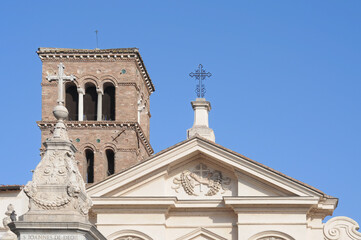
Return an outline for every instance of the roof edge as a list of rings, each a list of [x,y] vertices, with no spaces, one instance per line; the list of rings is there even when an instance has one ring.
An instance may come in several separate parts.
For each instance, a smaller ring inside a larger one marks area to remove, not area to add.
[[[0,185],[0,192],[3,191],[15,191],[22,190],[24,186],[25,185]]]
[[[97,60],[110,61],[108,60],[130,59],[134,58],[137,63],[141,73],[150,93],[154,93],[155,89],[154,85],[144,64],[143,60],[141,56],[138,48],[125,48],[103,49],[82,49],[62,48],[58,48],[40,47],[36,52],[41,60],[42,61],[52,60],[71,61],[76,61]]]
[[[325,194],[324,192],[310,185],[300,181],[282,173],[263,164],[244,156],[244,155],[240,154],[218,144],[214,142],[208,140],[198,135],[196,135],[188,139],[178,143],[159,152],[151,156],[145,160],[111,176],[97,183],[92,185],[87,188],[89,190],[110,179],[122,174],[127,171],[140,165],[150,161],[155,158],[187,143],[193,141],[201,141],[207,144],[209,144],[221,149],[231,154],[241,158],[249,162],[280,176],[289,180],[294,183],[302,186],[310,190],[319,194],[324,198],[331,199],[336,199],[338,202],[338,198]]]

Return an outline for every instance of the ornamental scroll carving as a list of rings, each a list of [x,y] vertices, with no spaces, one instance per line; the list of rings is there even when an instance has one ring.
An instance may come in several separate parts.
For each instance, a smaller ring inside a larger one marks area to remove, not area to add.
[[[174,186],[172,188],[178,193],[181,187],[188,195],[195,196],[213,196],[219,193],[223,194],[228,190],[230,189],[231,179],[228,177],[224,177],[221,171],[214,170],[205,165],[201,163],[194,168],[190,170],[184,170],[179,176],[173,179]]]
[[[357,231],[359,230],[359,226],[356,221],[350,218],[346,217],[335,217],[326,222],[326,223],[323,230],[324,234],[324,239],[327,240],[361,240],[361,233]]]

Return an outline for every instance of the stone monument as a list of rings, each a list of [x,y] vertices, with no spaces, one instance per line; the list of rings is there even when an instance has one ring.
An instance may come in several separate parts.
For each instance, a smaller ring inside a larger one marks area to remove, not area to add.
[[[57,120],[52,137],[48,139],[44,142],[45,150],[39,163],[34,172],[32,181],[28,182],[24,189],[25,192],[29,198],[29,211],[22,216],[19,217],[19,221],[14,221],[8,224],[11,230],[22,240],[61,240],[106,239],[88,220],[88,212],[92,204],[91,200],[86,191],[84,182],[80,174],[76,163],[74,157],[76,150],[72,143],[69,139],[64,121],[68,117],[68,112],[64,104],[63,89],[64,81],[70,81],[74,80],[74,76],[66,76],[64,73],[64,66],[61,62],[58,66],[59,71],[57,76],[48,77],[49,81],[54,80],[58,80],[58,96],[57,105],[52,112]]]

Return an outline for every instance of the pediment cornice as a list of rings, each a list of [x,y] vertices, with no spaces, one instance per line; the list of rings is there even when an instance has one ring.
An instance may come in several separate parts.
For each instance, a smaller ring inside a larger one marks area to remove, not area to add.
[[[130,168],[90,187],[88,190],[91,196],[96,197],[106,196],[108,194],[125,185],[130,184],[138,179],[150,176],[158,170],[163,169],[169,170],[175,168],[171,166],[179,166],[191,159],[196,159],[198,155],[210,161],[233,171],[237,175],[249,176],[276,190],[275,192],[280,191],[284,193],[285,199],[277,198],[269,199],[274,203],[282,204],[292,200],[294,205],[298,201],[306,201],[309,208],[312,204],[317,208],[318,205],[328,199],[334,199],[337,205],[337,199],[331,197],[318,190],[263,165],[218,145],[198,137],[195,137],[169,148]],[[235,199],[229,198],[225,198],[229,207]],[[246,199],[238,198],[238,203],[245,204]],[[260,201],[260,200],[248,198],[251,201]],[[327,205],[334,209],[335,205]],[[293,200],[288,197],[296,197]],[[197,196],[192,197],[197,199]]]
[[[189,240],[197,238],[195,237],[202,236],[207,237],[207,239],[221,240],[225,240],[227,239],[202,227],[200,227],[189,233],[181,237],[176,239],[177,240]]]

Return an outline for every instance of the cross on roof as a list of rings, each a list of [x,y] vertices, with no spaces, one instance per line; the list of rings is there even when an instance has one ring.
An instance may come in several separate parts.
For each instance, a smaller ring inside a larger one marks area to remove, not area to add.
[[[188,75],[191,77],[195,77],[195,79],[199,81],[197,85],[196,90],[197,97],[203,98],[206,92],[205,86],[202,82],[206,77],[210,77],[213,75],[209,72],[206,73],[204,69],[203,68],[202,64],[199,64],[198,69],[194,72],[192,72]]]
[[[49,82],[56,81],[58,81],[58,96],[57,103],[60,105],[64,105],[64,101],[63,90],[64,82],[69,81],[73,81],[75,80],[75,76],[72,75],[68,76],[64,74],[64,66],[61,62],[58,66],[58,73],[59,74],[51,76],[49,74],[46,78]]]

